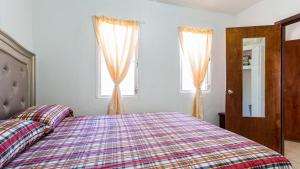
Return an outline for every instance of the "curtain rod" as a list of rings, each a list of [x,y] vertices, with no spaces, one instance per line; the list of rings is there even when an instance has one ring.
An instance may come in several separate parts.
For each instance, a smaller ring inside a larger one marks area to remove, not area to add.
[[[142,24],[146,24],[146,22],[137,20],[133,20],[135,21],[139,22],[137,23],[144,25]],[[97,17],[97,15],[93,15],[92,18],[95,17]],[[101,15],[104,16],[106,15]],[[129,20],[131,19],[126,19]],[[118,19],[117,17],[116,19]],[[121,18],[120,20],[122,20]]]

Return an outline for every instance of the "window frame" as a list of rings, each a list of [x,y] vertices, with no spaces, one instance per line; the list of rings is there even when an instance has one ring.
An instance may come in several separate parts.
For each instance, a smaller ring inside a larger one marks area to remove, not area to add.
[[[102,95],[101,92],[101,57],[104,57],[100,51],[102,49],[99,47],[97,47],[97,41],[95,42],[96,46],[96,70],[97,68],[96,75],[96,98],[98,99],[105,98],[109,98],[112,96],[110,95]],[[139,47],[137,47],[136,55],[134,56],[135,60],[135,64],[134,69],[135,69],[134,74],[134,94],[132,95],[122,95],[122,97],[136,97],[138,93],[138,79],[139,65],[138,61],[139,57]]]

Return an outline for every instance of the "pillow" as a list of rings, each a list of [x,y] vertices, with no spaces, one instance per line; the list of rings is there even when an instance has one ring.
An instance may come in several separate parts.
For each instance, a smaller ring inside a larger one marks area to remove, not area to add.
[[[9,119],[11,120],[6,120],[0,124],[0,168],[1,168],[10,161],[19,153],[25,149],[25,148],[34,143],[40,138],[42,137],[44,133],[48,130],[47,126],[39,122],[30,121],[26,121],[17,119]]]
[[[28,109],[16,116],[17,119],[27,120],[31,120],[40,122],[45,124],[51,128],[49,129],[53,129],[63,120],[68,116],[73,116],[73,110],[69,107],[61,105],[42,105],[40,106],[36,106],[28,108]]]

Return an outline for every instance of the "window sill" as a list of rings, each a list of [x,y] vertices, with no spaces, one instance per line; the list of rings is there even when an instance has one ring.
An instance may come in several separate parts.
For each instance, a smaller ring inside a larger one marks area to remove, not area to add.
[[[112,97],[111,95],[105,95],[101,96],[96,96],[96,99],[108,99]],[[137,94],[133,95],[124,95],[120,96],[123,98],[132,98],[137,97]]]
[[[196,92],[193,90],[180,90],[180,94],[193,94]],[[209,89],[205,90],[201,90],[203,94],[204,93],[210,93],[211,90]]]

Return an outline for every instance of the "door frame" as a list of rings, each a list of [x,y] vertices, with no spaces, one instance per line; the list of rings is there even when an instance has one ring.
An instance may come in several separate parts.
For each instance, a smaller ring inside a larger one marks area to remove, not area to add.
[[[285,152],[284,150],[285,144],[284,145],[285,138],[284,131],[285,127],[285,119],[284,121],[285,115],[284,117],[285,113],[285,97],[284,93],[285,83],[285,58],[285,51],[286,33],[286,27],[295,23],[300,22],[300,13],[284,19],[283,19],[274,23],[275,25],[279,25],[281,28],[281,130],[282,142],[281,151],[284,156]]]

